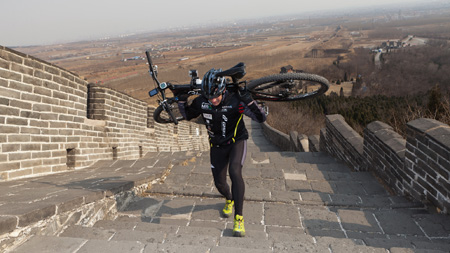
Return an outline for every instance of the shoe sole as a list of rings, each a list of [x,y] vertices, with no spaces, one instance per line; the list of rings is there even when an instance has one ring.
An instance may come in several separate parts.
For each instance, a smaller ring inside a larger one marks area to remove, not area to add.
[[[233,236],[236,237],[245,237],[245,231],[244,233],[238,232],[233,232]]]
[[[221,216],[224,218],[229,218],[231,214],[230,212],[230,214],[226,214],[223,212],[221,212]]]

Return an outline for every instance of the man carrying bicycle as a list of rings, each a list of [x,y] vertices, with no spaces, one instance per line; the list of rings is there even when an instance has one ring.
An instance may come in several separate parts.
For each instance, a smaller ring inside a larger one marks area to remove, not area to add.
[[[225,206],[222,211],[223,217],[229,217],[233,211],[233,205],[235,210],[233,236],[244,237],[245,233],[243,214],[243,208],[245,185],[242,175],[242,168],[246,157],[248,132],[242,119],[244,114],[260,123],[266,121],[266,116],[263,110],[252,97],[248,90],[242,88],[237,92],[231,92],[226,89],[227,81],[225,77],[217,75],[221,70],[212,69],[204,75],[201,86],[202,90],[202,95],[194,99],[189,106],[187,102],[188,95],[180,96],[178,105],[181,113],[188,121],[201,115],[205,123],[209,136],[209,141],[211,145],[210,153],[211,167],[215,185],[218,190],[226,199]],[[230,189],[226,179],[227,173],[227,166],[232,184]]]

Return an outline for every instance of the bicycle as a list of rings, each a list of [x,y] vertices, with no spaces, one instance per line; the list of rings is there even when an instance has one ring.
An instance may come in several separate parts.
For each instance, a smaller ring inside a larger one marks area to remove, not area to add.
[[[234,92],[241,88],[248,89],[252,95],[253,99],[264,106],[264,101],[273,101],[277,102],[303,100],[324,94],[329,89],[329,83],[327,79],[319,75],[308,73],[286,73],[276,74],[249,81],[239,81],[246,75],[246,68],[245,63],[241,62],[236,65],[219,73],[218,75],[231,78],[227,84],[226,90]],[[201,80],[198,76],[198,70],[190,70],[189,73],[191,80],[189,84],[172,84],[168,82],[160,82],[157,77],[158,71],[158,66],[153,64],[149,51],[145,52],[149,66],[149,73],[156,84],[156,88],[149,91],[149,97],[159,95],[158,106],[153,113],[153,117],[156,122],[164,124],[168,123],[172,123],[176,124],[184,118],[178,110],[178,96],[186,94],[191,95],[201,95]],[[172,91],[174,97],[167,97],[165,93],[168,88]],[[266,113],[269,111],[267,107]]]

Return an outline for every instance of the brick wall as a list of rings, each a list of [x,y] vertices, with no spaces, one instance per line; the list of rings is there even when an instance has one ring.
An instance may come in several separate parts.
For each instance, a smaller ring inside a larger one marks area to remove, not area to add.
[[[404,170],[405,182],[404,186],[410,195],[416,199],[429,202],[445,213],[450,213],[450,127],[438,121],[430,119],[418,119],[407,123],[407,138],[405,160]]]
[[[101,120],[105,122],[105,128],[109,131],[105,131],[104,135],[103,146],[106,149],[106,153],[114,154],[114,159],[138,159],[140,154],[139,150],[145,147],[148,149],[150,148],[144,143],[147,126],[147,113],[148,107],[146,103],[133,98],[127,95],[108,88],[94,85],[89,85],[89,90],[88,119]],[[108,148],[111,152],[107,152]]]
[[[364,131],[364,157],[367,159],[368,169],[375,172],[386,184],[398,194],[403,195],[406,193],[404,190],[402,177],[404,177],[403,164],[404,164],[406,141],[388,125],[382,122],[376,121],[369,124]]]
[[[321,132],[321,151],[325,151],[333,156],[346,163],[350,167],[357,171],[365,170],[365,160],[363,156],[363,138],[345,122],[344,118],[340,115],[336,114],[334,115],[328,115],[326,118],[326,127],[325,131]]]
[[[444,213],[450,213],[450,127],[438,121],[430,119],[418,119],[407,123],[407,139],[405,140],[388,125],[382,122],[375,121],[369,124],[364,131],[364,139],[353,132],[341,115],[331,115],[327,117],[326,128],[321,130],[320,139],[320,149],[345,162],[355,170],[367,170],[372,171],[381,179],[395,192],[400,195],[404,195],[428,205],[432,205],[440,209]]]
[[[208,150],[207,133],[201,130],[203,127],[191,122],[184,122],[178,126],[155,124],[152,118],[153,108],[149,107],[143,102],[111,89],[90,84],[75,74],[46,62],[7,48],[0,46],[0,180],[9,180],[22,177],[40,175],[87,167],[99,160],[108,159],[137,159],[149,151]]]

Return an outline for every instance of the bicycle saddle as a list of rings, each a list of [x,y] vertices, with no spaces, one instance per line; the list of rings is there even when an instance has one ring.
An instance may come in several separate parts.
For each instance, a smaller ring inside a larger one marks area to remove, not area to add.
[[[244,77],[246,73],[245,68],[246,68],[245,63],[241,62],[231,68],[223,71],[216,74],[218,76],[228,76],[232,78],[235,83],[238,79],[240,79]]]

